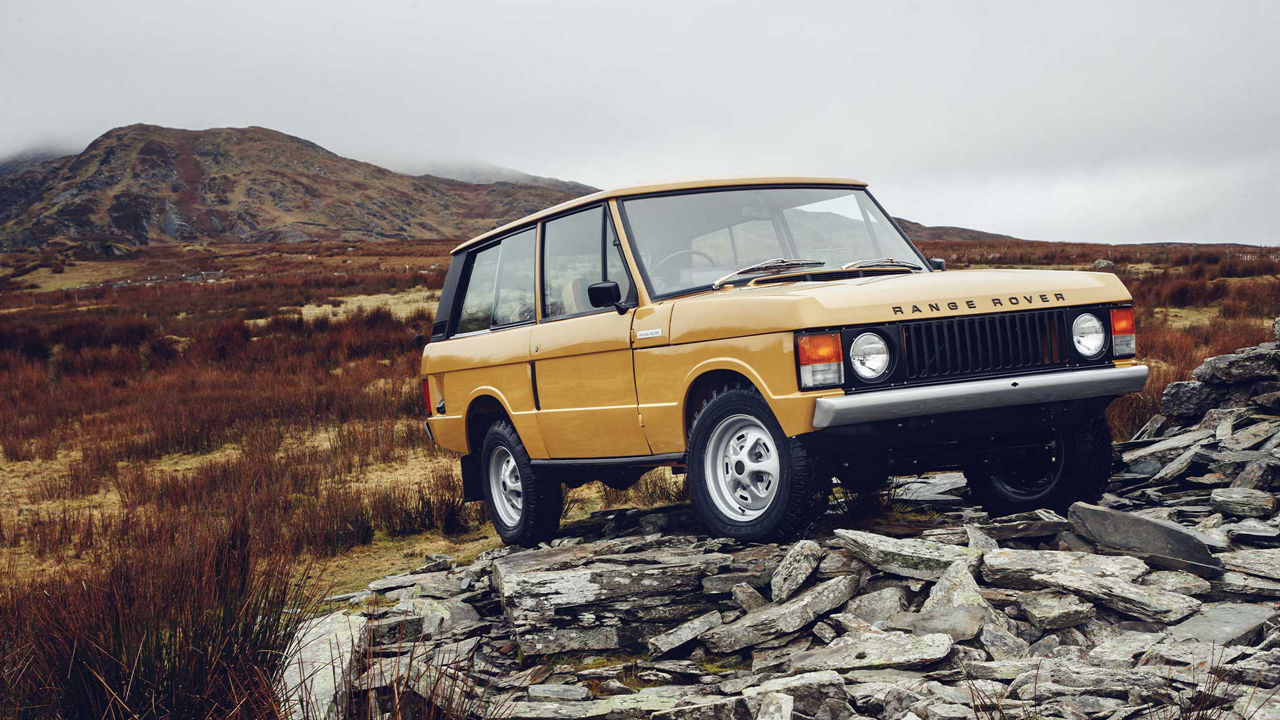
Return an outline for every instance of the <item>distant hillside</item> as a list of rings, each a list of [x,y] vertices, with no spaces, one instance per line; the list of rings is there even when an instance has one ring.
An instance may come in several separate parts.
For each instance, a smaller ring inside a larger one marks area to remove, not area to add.
[[[1026,240],[1005,235],[958,227],[946,226],[925,226],[915,222],[901,218],[893,218],[913,241],[972,241],[995,242],[1030,242]]]
[[[192,131],[133,124],[106,132],[78,155],[50,159],[24,158],[7,174],[0,173],[0,251],[63,245],[108,254],[124,247],[165,241],[204,242],[392,238],[464,238],[592,190],[585,186],[557,181],[471,183],[428,175],[413,177],[336,155],[311,142],[262,127]]]
[[[472,183],[484,184],[502,182],[539,186],[583,195],[595,192],[596,188],[575,182],[534,175],[513,169],[478,161],[438,161],[426,164],[423,168],[424,172],[430,175]]]

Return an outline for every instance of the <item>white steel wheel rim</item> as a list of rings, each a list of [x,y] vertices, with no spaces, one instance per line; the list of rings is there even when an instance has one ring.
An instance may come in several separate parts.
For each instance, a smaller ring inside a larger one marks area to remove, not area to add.
[[[519,523],[523,506],[523,491],[519,469],[513,456],[507,448],[498,445],[493,451],[488,462],[488,474],[493,508],[504,525],[512,527]]]
[[[781,465],[776,444],[771,433],[758,419],[750,415],[741,414],[728,417],[719,422],[711,433],[704,460],[704,472],[710,497],[717,509],[727,518],[737,521],[749,521],[759,518],[771,507],[780,483]]]

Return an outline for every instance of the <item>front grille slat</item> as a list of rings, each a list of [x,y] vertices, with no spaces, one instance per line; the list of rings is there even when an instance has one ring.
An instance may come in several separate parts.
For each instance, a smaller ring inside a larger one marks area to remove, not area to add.
[[[907,381],[938,380],[1015,372],[1066,366],[1074,361],[1066,333],[1066,309],[1052,309],[903,322],[901,329]]]

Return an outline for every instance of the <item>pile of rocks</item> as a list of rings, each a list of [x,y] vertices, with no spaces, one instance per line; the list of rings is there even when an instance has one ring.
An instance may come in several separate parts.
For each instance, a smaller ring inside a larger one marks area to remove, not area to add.
[[[898,521],[893,533],[837,528],[789,545],[748,545],[703,535],[688,507],[601,513],[548,546],[531,550],[497,549],[460,568],[436,557],[414,572],[377,581],[344,601],[349,608],[317,621],[303,640],[294,675],[313,717],[376,717],[392,708],[435,702],[515,719],[652,717],[670,719],[788,718],[934,720],[1022,715],[1069,720],[1174,717],[1178,708],[1216,708],[1214,717],[1280,720],[1280,523],[1275,492],[1280,483],[1280,415],[1273,413],[1280,384],[1280,349],[1268,344],[1204,362],[1192,383],[1170,388],[1161,417],[1116,450],[1123,463],[1099,504],[1074,504],[1065,518],[1049,510],[991,519],[968,500],[962,475],[948,474],[895,480],[897,502],[929,521],[913,531]],[[1212,404],[1187,398],[1208,394]]]

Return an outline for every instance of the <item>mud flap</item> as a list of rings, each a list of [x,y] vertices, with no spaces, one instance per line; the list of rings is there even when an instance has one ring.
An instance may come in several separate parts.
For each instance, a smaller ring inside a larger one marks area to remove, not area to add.
[[[480,459],[478,453],[471,453],[460,458],[461,471],[464,501],[471,502],[484,500],[483,491],[483,479]]]

